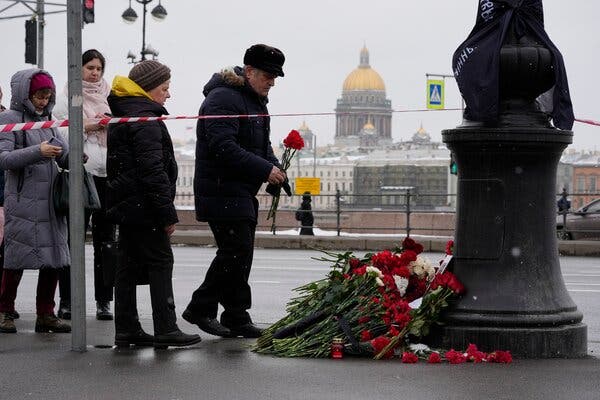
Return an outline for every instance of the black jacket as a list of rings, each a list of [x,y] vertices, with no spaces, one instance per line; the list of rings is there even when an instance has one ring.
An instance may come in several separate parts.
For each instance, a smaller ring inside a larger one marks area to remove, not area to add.
[[[177,168],[171,139],[165,124],[161,121],[154,122],[129,123],[110,125],[108,132],[107,177],[107,217],[115,223],[120,224],[154,227],[162,227],[179,222],[173,202],[176,190]],[[132,116],[159,116],[167,114],[166,110],[159,104],[145,97],[121,97],[110,95],[108,101],[113,115],[117,117]]]
[[[197,137],[194,185],[196,216],[199,221],[242,219],[246,218],[257,221],[258,202],[255,197],[263,182],[266,182],[273,166],[279,166],[279,162],[274,155],[270,140],[270,120],[268,115],[248,118],[199,119],[197,126]],[[243,77],[241,68],[236,67],[234,71],[224,71],[213,76],[204,88],[205,99],[200,108],[199,115],[237,115],[268,114],[266,97],[259,96],[247,83]]]
[[[314,222],[314,217],[312,211],[311,202],[311,198],[303,196],[302,202],[299,208],[295,214],[295,219],[301,222],[302,227],[312,227]]]

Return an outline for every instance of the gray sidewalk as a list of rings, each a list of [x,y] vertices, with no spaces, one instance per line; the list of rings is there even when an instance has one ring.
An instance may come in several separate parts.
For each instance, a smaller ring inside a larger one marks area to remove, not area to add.
[[[113,348],[114,324],[110,321],[98,321],[93,318],[93,304],[91,246],[86,246],[87,306],[87,351],[83,353],[71,352],[71,334],[38,334],[34,332],[34,297],[37,273],[26,271],[17,300],[22,316],[17,322],[18,334],[0,334],[0,400],[41,399],[220,399],[346,399],[406,399],[410,400],[455,399],[600,399],[600,315],[597,311],[598,290],[593,286],[600,283],[600,258],[562,257],[567,284],[588,328],[588,357],[582,359],[516,360],[510,365],[402,364],[399,360],[375,361],[368,359],[285,359],[259,355],[250,351],[253,340],[218,338],[202,333],[203,342],[189,348],[160,350],[150,348],[118,350]],[[321,263],[311,259],[313,252],[302,250],[267,250],[257,249],[253,271],[253,318],[264,326],[277,320],[284,312],[284,306],[298,283],[312,281],[323,273]],[[178,318],[203,274],[214,253],[214,248],[175,247],[176,270],[174,284]],[[138,290],[138,301],[144,329],[152,333],[147,286]],[[180,328],[186,332],[198,332],[197,328],[177,318]],[[382,248],[378,245],[369,250]]]
[[[12,400],[29,399],[221,399],[225,400],[242,399],[408,399],[412,400],[451,399],[599,399],[600,360],[594,357],[570,360],[516,360],[510,365],[488,364],[403,364],[398,361],[374,361],[366,359],[286,359],[257,355],[249,350],[253,340],[215,338],[204,334],[202,342],[192,348],[160,350],[150,348],[119,350],[111,348],[113,333],[112,323],[88,319],[88,352],[82,353],[70,352],[70,335],[34,334],[33,329],[34,315],[23,315],[18,335],[0,335],[0,399]],[[181,322],[182,329],[191,330],[191,326]],[[150,321],[144,319],[145,328],[151,329]]]

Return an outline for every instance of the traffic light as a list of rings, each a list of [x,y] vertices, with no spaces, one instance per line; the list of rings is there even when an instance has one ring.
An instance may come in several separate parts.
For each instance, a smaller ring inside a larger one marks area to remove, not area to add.
[[[25,63],[32,64],[37,64],[37,20],[32,19],[25,21]]]
[[[458,174],[458,168],[454,158],[454,156],[451,152],[450,159],[450,163],[449,167],[450,171],[451,174],[456,175]]]
[[[82,10],[82,18],[84,23],[94,23],[94,0],[83,0],[82,5],[83,9]]]

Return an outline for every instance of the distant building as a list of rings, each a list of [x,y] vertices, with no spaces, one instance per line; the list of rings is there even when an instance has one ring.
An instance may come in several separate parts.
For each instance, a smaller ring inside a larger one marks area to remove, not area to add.
[[[590,154],[583,156],[578,160],[573,163],[573,193],[577,196],[572,196],[572,208],[578,208],[595,199],[600,198],[600,154],[594,152]]]
[[[176,184],[176,190],[175,207],[181,209],[189,209],[194,207],[193,182],[195,167],[195,159],[194,155],[195,141],[192,141],[186,142],[174,142],[175,152],[175,157],[178,167],[178,178]]]
[[[305,145],[302,151],[305,152],[309,151],[312,152],[313,150],[314,139],[314,135],[312,131],[304,121],[302,124],[297,130],[300,134],[304,141]]]
[[[415,150],[399,149],[400,150],[376,151],[356,162],[354,176],[354,189],[356,194],[363,194],[353,198],[352,205],[356,207],[380,207],[406,205],[406,197],[407,191],[416,196],[411,198],[411,207],[422,209],[438,209],[447,207],[454,202],[446,195],[452,192],[451,183],[448,165],[449,161],[449,151],[437,150],[412,154]]]
[[[373,143],[380,145],[388,145],[392,143],[391,127],[392,115],[391,101],[386,98],[385,84],[381,76],[369,65],[369,50],[364,46],[360,53],[360,59],[359,66],[348,75],[343,84],[342,97],[337,100],[336,110],[336,122],[335,145],[339,147],[350,146],[359,146],[366,141],[370,148]]]

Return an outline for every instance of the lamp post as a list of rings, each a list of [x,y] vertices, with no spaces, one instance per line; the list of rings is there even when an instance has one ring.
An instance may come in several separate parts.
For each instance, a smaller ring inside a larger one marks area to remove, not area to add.
[[[142,26],[142,45],[140,53],[140,60],[136,60],[135,54],[131,51],[128,52],[127,58],[130,59],[130,63],[135,63],[146,60],[146,55],[152,55],[153,60],[158,56],[159,52],[149,45],[146,45],[146,23],[147,5],[154,0],[134,0],[143,5]],[[160,0],[159,0],[157,6],[152,9],[151,14],[154,18],[156,20],[160,22],[165,19],[167,15],[167,11],[162,5]],[[133,23],[137,20],[138,16],[134,9],[131,6],[131,0],[129,0],[129,7],[123,12],[122,17],[126,23]]]

